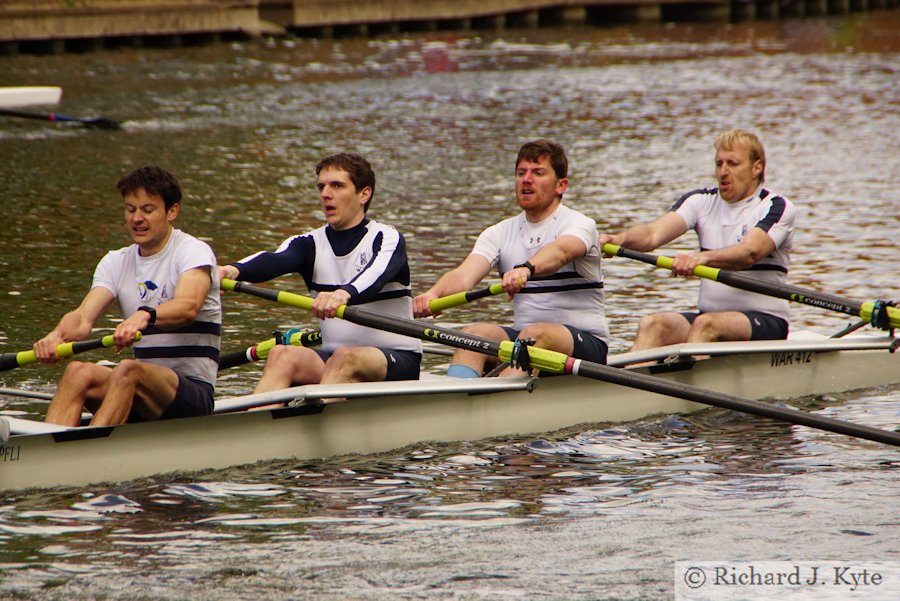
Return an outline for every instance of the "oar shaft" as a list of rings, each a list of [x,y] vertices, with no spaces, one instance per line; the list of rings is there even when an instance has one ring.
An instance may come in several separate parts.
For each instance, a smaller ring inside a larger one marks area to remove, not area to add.
[[[571,358],[561,353],[528,346],[528,352],[532,367],[555,373],[572,374],[724,408],[777,419],[788,422],[893,445],[900,446],[900,433],[844,422],[785,407],[778,407],[762,402],[679,383],[675,383],[656,377]],[[499,342],[431,324],[376,313],[357,307],[344,307],[338,311],[338,317],[358,324],[428,341],[435,341],[446,345],[478,352],[506,360],[510,358],[514,343],[510,341]],[[311,298],[291,293],[269,290],[233,280],[223,280],[222,288],[257,296],[295,307],[309,309],[313,303]]]
[[[690,385],[636,373],[632,371],[576,360],[571,373],[616,384],[683,399],[759,416],[892,445],[900,447],[900,433],[852,423],[773,404],[724,393],[711,391]]]
[[[115,345],[113,335],[108,335],[101,338],[84,341],[63,343],[57,346],[56,353],[59,358],[64,358],[87,351],[107,347],[111,347]],[[0,356],[0,371],[7,371],[20,366],[36,363],[37,359],[36,355],[33,349],[27,351],[23,351],[16,353],[7,353]],[[140,340],[141,336],[140,331],[135,337],[135,341]]]
[[[742,273],[700,265],[694,269],[694,275],[722,283],[736,288],[855,316],[870,321],[877,305],[873,302],[858,302],[838,296],[789,285],[767,282]],[[636,260],[666,269],[672,270],[673,258],[636,251],[612,244],[604,244],[602,249],[604,253]],[[890,327],[900,327],[900,310],[894,307],[887,307],[887,311]]]

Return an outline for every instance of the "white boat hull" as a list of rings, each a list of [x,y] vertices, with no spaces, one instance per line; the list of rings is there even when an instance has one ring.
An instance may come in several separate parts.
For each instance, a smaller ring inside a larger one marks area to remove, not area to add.
[[[472,394],[460,391],[467,383],[445,378],[417,382],[301,387],[268,395],[263,401],[282,400],[305,396],[307,405],[282,409],[218,414],[212,416],[133,424],[111,428],[80,428],[54,433],[12,435],[0,449],[0,490],[120,481],[158,474],[220,468],[276,459],[311,459],[354,453],[375,453],[431,441],[455,441],[543,433],[582,424],[632,421],[653,414],[691,412],[704,405],[576,376],[560,376],[536,379],[497,379],[475,381],[491,388]],[[676,356],[720,348],[724,354],[706,359],[635,369],[682,383],[754,399],[782,399],[900,383],[900,354],[885,350],[891,339],[881,339],[880,347],[863,350],[834,350],[825,343],[750,343],[670,347]],[[329,396],[350,396],[345,400],[314,400]],[[14,433],[23,420],[10,419]],[[628,354],[610,360],[615,364]]]
[[[38,86],[26,87],[15,86],[11,87],[0,87],[0,108],[6,108],[19,107],[33,105],[45,105],[56,104],[60,102],[62,91],[61,87],[47,86]]]

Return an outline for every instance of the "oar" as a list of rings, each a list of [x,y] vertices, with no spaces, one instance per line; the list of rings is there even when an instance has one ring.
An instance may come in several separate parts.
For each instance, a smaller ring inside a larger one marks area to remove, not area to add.
[[[97,339],[84,341],[63,343],[58,345],[56,351],[59,358],[65,358],[81,352],[107,347],[115,346],[113,335],[108,335]],[[0,371],[8,371],[17,367],[38,362],[34,349],[15,353],[5,353],[0,356]],[[135,336],[134,340],[137,341],[141,339],[141,334],[139,331]]]
[[[307,331],[291,330],[284,336],[274,337],[251,346],[241,351],[236,351],[220,357],[218,370],[223,370],[266,358],[272,348],[278,344],[287,344],[307,347],[321,344],[321,333],[317,331]]]
[[[900,446],[900,434],[893,432],[816,415],[790,408],[709,390],[631,371],[577,359],[558,352],[526,346],[531,367],[552,373],[580,375],[588,378],[742,412],[897,446]],[[379,314],[361,308],[344,305],[337,310],[338,317],[358,324],[424,340],[432,341],[497,357],[501,361],[510,361],[523,348],[513,341],[495,341],[427,323]],[[221,283],[222,289],[240,292],[307,310],[312,308],[313,298],[288,292],[267,289],[224,278]]]
[[[847,314],[857,316],[878,328],[885,329],[900,327],[900,310],[880,300],[862,303],[841,297],[789,285],[767,282],[742,273],[699,265],[694,270],[694,275],[745,290]],[[607,243],[603,245],[602,251],[609,255],[620,256],[644,262],[661,268],[672,269],[673,258],[631,250],[620,246]]]
[[[458,293],[431,300],[428,305],[431,311],[437,313],[445,309],[465,304],[486,297],[503,293],[504,289],[501,283],[497,283],[482,289]]]
[[[103,117],[91,118],[79,118],[56,113],[37,113],[5,108],[0,108],[0,115],[6,115],[55,122],[77,122],[89,127],[95,127],[101,129],[114,130],[121,129],[120,123]]]

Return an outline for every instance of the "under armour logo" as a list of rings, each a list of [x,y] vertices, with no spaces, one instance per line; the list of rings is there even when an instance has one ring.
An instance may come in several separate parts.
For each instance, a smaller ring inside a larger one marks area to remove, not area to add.
[[[762,325],[758,318],[754,318],[753,320],[755,325],[757,326],[761,326]]]
[[[581,334],[579,332],[576,336],[578,341],[581,342],[583,342],[583,338]]]
[[[392,363],[396,363],[397,362],[396,358],[392,353],[390,356],[390,359]]]
[[[530,239],[530,243],[531,245],[540,244],[541,242],[541,237],[531,237]]]

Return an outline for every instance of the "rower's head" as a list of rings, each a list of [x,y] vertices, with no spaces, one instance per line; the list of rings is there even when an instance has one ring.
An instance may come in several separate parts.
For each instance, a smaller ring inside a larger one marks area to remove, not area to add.
[[[324,158],[316,167],[317,183],[320,204],[327,222],[334,230],[343,231],[355,227],[363,221],[374,193],[375,175],[368,161],[359,155],[348,153],[341,153]]]
[[[715,169],[721,198],[729,202],[736,202],[752,195],[765,179],[766,160],[763,145],[755,134],[743,129],[733,129],[718,135],[714,142],[715,152]]]
[[[376,179],[374,172],[369,162],[362,156],[351,153],[339,153],[324,158],[316,165],[315,172],[318,177],[323,170],[332,169],[345,171],[355,188],[356,193],[365,195],[366,200],[362,209],[367,212],[370,202],[374,196]]]
[[[179,214],[182,195],[179,183],[171,173],[157,166],[146,166],[134,170],[119,179],[116,185],[124,200],[125,222],[132,241],[137,244],[142,256],[149,256],[155,254],[164,248],[173,230],[175,220]]]
[[[136,169],[121,177],[116,184],[117,189],[123,198],[133,194],[143,189],[147,195],[160,197],[163,201],[166,211],[170,210],[174,205],[180,203],[182,198],[182,192],[178,181],[169,171],[157,166],[145,166]]]
[[[562,145],[543,139],[528,142],[521,147],[516,160],[515,173],[515,187],[518,204],[526,213],[529,221],[539,221],[548,216],[560,202],[568,184],[567,176],[568,161]]]

